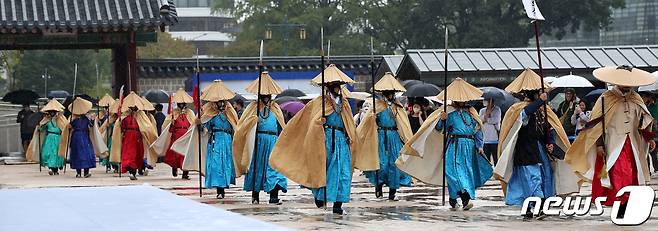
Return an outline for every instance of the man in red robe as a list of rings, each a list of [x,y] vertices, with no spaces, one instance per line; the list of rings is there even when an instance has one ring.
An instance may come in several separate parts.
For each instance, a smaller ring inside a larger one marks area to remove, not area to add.
[[[195,121],[196,117],[193,111],[186,106],[194,102],[191,96],[188,95],[183,89],[179,89],[172,98],[172,102],[177,103],[177,108],[175,109],[168,115],[163,123],[162,132],[158,138],[152,146],[160,156],[164,155],[164,162],[172,168],[172,176],[177,177],[178,175],[178,169],[183,169],[182,178],[183,179],[189,180],[189,172],[183,168],[184,153],[178,153],[172,150],[171,149],[171,145],[188,131],[188,129]]]

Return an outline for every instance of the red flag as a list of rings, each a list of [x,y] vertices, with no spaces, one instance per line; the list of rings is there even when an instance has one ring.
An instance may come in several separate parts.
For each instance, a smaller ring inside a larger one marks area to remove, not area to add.
[[[171,95],[169,95],[168,100],[168,107],[167,114],[171,114],[172,110],[171,101]]]
[[[199,111],[199,100],[198,96],[199,94],[199,90],[198,85],[196,85],[193,90],[192,96],[193,95],[195,111],[198,113]]]

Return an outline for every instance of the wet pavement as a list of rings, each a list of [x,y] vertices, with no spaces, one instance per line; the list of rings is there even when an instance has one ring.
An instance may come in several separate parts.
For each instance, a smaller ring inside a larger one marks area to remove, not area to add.
[[[264,193],[260,194],[260,204],[251,204],[251,193],[242,191],[243,178],[239,178],[235,186],[227,190],[225,199],[216,199],[214,190],[203,190],[203,195],[199,198],[198,175],[191,173],[191,180],[174,179],[171,175],[171,170],[165,165],[158,165],[154,171],[136,181],[131,181],[125,176],[120,178],[115,174],[107,173],[101,168],[92,169],[92,178],[76,180],[74,170],[58,176],[49,176],[45,170],[40,173],[36,164],[29,165],[0,165],[0,188],[80,187],[148,184],[164,189],[181,196],[247,216],[286,227],[303,230],[347,229],[362,230],[401,230],[420,229],[443,230],[522,230],[535,229],[558,230],[594,230],[598,231],[617,230],[658,230],[658,211],[654,209],[649,221],[638,227],[622,227],[614,225],[610,220],[609,209],[601,216],[550,216],[542,220],[524,221],[520,215],[520,208],[504,205],[500,183],[492,180],[476,191],[475,207],[469,211],[449,211],[447,204],[442,207],[440,187],[430,186],[418,183],[411,187],[402,187],[397,194],[398,201],[374,198],[374,189],[359,172],[355,172],[352,187],[351,202],[343,205],[347,214],[342,216],[332,215],[330,206],[325,210],[314,205],[311,190],[304,189],[294,182],[289,182],[288,192],[280,195],[283,205],[271,205],[267,203],[270,196]],[[581,195],[588,195],[590,190],[589,184],[585,184],[581,190]],[[651,186],[658,189],[658,176],[652,180]],[[384,187],[384,197],[388,196],[388,189]]]

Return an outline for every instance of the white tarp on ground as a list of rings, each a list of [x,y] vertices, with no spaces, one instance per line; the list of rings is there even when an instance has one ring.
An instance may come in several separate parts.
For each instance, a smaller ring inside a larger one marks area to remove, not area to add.
[[[198,230],[262,230],[273,231],[287,229],[208,205],[197,202],[148,185],[136,186],[97,187],[73,188],[53,188],[0,190],[0,230],[25,230],[32,231],[83,230],[106,231],[129,230],[133,231],[144,230],[171,231]]]

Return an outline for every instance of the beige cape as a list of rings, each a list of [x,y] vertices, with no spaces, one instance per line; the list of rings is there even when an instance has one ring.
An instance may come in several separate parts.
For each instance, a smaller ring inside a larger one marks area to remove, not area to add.
[[[507,184],[512,176],[513,168],[513,158],[519,131],[522,126],[521,113],[524,108],[530,103],[527,102],[518,102],[510,107],[503,118],[501,125],[501,130],[499,136],[498,154],[499,159],[494,169],[494,178],[500,181],[504,193],[506,193]],[[556,194],[561,195],[577,192],[579,191],[578,179],[571,168],[562,160],[552,160],[553,176]],[[551,109],[547,110],[549,123],[556,132],[556,144],[558,148],[565,152],[569,149],[570,143],[566,134],[556,114]]]
[[[237,177],[240,177],[248,172],[252,155],[253,155],[256,136],[258,118],[256,114],[256,103],[252,101],[245,109],[238,123],[238,127],[235,131],[233,142],[233,150],[234,165]],[[276,102],[271,101],[269,105],[270,110],[275,117],[279,125],[283,128],[285,128],[285,121],[281,110]],[[262,108],[264,104],[260,103],[260,107]]]
[[[377,131],[378,127],[375,115],[371,108],[367,113],[365,118],[362,121],[357,128],[357,134],[359,135],[360,143],[359,147],[362,148],[357,152],[363,155],[370,155],[375,161],[372,166],[367,165],[361,166],[360,170],[365,171],[373,171],[379,169],[378,149],[379,145],[378,135]],[[406,111],[398,102],[392,104],[391,109],[395,118],[397,130],[403,144],[407,142],[413,135]],[[383,100],[376,100],[376,114],[383,112],[388,106]]]
[[[39,128],[43,126],[51,120],[51,118],[47,116],[44,116],[35,129],[33,133],[33,138],[30,142],[27,150],[26,151],[26,155],[27,161],[39,161],[40,151],[44,141],[45,141],[46,131],[39,131]],[[62,131],[66,128],[69,121],[64,117],[62,113],[58,113],[53,119],[57,127]]]
[[[98,123],[92,120],[89,121],[93,124],[93,127],[89,128],[89,134],[92,144],[94,152],[97,157],[106,157],[108,150],[102,135],[100,134]],[[59,149],[58,154],[63,157],[68,157],[71,150],[69,146],[70,139],[71,133],[71,129],[69,127],[70,122],[62,129],[62,133],[60,139]],[[78,115],[72,115],[70,121],[74,120],[80,116]],[[81,116],[86,116],[85,114]]]
[[[271,154],[270,161],[270,166],[287,177],[291,180],[309,188],[320,188],[326,186],[326,149],[324,128],[322,110],[322,95],[311,101],[289,121],[288,125],[283,130]],[[352,166],[360,169],[364,166],[372,166],[379,163],[375,159],[358,152],[359,148],[359,143],[354,122],[351,113],[351,109],[346,98],[342,98],[340,117],[344,121],[344,126],[350,147]],[[334,112],[334,106],[333,99],[326,97],[325,104],[325,117]]]
[[[157,139],[150,146],[155,152],[159,156],[165,156],[171,142],[171,133],[169,130],[171,123],[183,113],[185,114],[189,123],[191,127],[195,125],[196,116],[192,110],[188,108],[186,108],[183,110],[177,108],[172,111],[172,113],[167,116],[162,125],[161,133]],[[184,154],[183,152],[179,154]]]
[[[428,117],[421,126],[417,133],[404,145],[396,162],[399,169],[414,178],[431,185],[443,185],[443,161],[444,139],[443,133],[436,130],[435,127],[440,120],[439,116],[443,111],[443,107],[441,107],[428,116]],[[478,129],[482,127],[482,123],[475,109],[471,106],[468,111],[472,118],[474,118],[479,124]],[[455,109],[450,106],[447,109],[448,113],[452,113]]]

